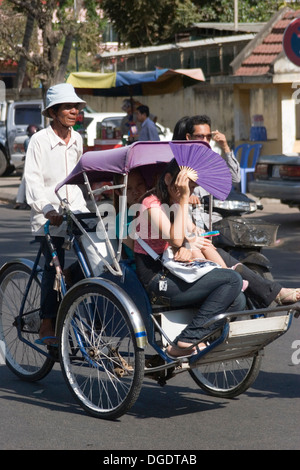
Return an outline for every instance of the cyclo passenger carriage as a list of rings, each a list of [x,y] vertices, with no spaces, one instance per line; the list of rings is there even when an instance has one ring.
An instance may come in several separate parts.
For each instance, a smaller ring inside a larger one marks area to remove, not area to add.
[[[138,398],[144,377],[154,379],[161,385],[179,373],[188,372],[200,388],[212,396],[232,398],[242,393],[250,387],[258,375],[264,347],[286,332],[290,326],[293,315],[298,316],[300,309],[300,302],[287,306],[220,314],[210,320],[210,324],[219,325],[208,338],[209,345],[202,351],[188,358],[171,359],[165,352],[166,347],[190,321],[195,313],[193,308],[170,309],[159,305],[152,305],[130,261],[122,258],[122,228],[118,241],[109,228],[109,214],[111,205],[97,204],[97,196],[107,190],[121,190],[120,207],[120,228],[125,224],[127,184],[128,175],[131,170],[139,167],[150,189],[155,177],[174,156],[168,142],[137,142],[132,146],[84,154],[70,175],[56,187],[57,197],[62,186],[72,184],[84,185],[90,199],[91,213],[76,214],[71,211],[67,199],[60,199],[65,215],[68,237],[66,244],[73,248],[84,278],[67,290],[47,225],[45,231],[57,274],[57,288],[61,301],[56,323],[56,334],[59,342],[58,348],[41,346],[37,342],[40,323],[40,291],[42,271],[39,250],[35,262],[25,259],[16,259],[3,265],[0,272],[0,352],[5,358],[7,366],[21,379],[29,381],[40,380],[50,372],[55,362],[59,361],[66,381],[72,394],[86,412],[93,416],[106,419],[116,419],[128,411]],[[93,190],[93,183],[112,181],[116,175],[121,176],[121,183]]]

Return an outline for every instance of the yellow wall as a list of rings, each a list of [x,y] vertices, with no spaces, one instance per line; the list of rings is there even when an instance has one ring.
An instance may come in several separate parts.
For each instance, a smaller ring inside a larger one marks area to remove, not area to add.
[[[296,109],[296,105],[293,96],[294,90],[290,84],[234,84],[216,84],[204,83],[196,86],[187,88],[176,93],[156,96],[133,97],[149,107],[151,113],[156,114],[161,124],[173,130],[177,120],[186,115],[207,114],[211,117],[213,130],[217,129],[225,134],[230,145],[236,146],[243,142],[248,142],[250,137],[251,117],[255,114],[262,114],[267,132],[268,141],[263,142],[262,154],[267,155],[293,152],[295,148],[296,136],[296,114],[300,116],[300,111]],[[121,111],[123,98],[108,98],[85,95],[84,98],[93,109],[98,112]],[[297,131],[300,138],[300,131]]]

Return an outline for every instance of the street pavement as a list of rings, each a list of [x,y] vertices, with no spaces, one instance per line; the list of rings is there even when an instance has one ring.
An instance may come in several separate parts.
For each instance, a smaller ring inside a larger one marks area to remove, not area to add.
[[[19,172],[14,172],[12,175],[4,177],[0,177],[0,201],[14,203],[16,200],[17,191],[21,181],[21,173]]]

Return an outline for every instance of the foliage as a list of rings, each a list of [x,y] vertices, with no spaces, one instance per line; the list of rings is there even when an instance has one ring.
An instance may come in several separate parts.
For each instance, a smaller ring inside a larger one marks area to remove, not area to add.
[[[290,7],[296,8],[300,6],[300,2],[294,3],[287,3],[282,0],[239,0],[238,4],[239,22],[267,22],[271,17],[280,7],[288,5]],[[214,0],[213,2],[210,0],[193,0],[196,7],[197,7],[200,17],[201,22],[207,21],[218,22],[233,22],[234,18],[234,0]]]
[[[162,43],[176,32],[188,26],[198,18],[196,8],[191,0],[135,0],[130,3],[126,0],[102,0],[101,5],[105,13],[112,23],[115,30],[118,34],[120,43],[126,43],[133,47],[152,45]]]
[[[45,1],[39,0],[3,0],[0,9],[1,28],[0,33],[2,48],[2,56],[22,62],[23,57],[33,68],[44,89],[48,88],[50,85],[64,80],[68,65],[69,58],[74,45],[77,44],[77,50],[87,57],[89,53],[92,58],[96,54],[98,45],[101,41],[101,33],[106,23],[99,14],[99,0],[49,0]],[[84,6],[86,14],[84,21],[78,21],[78,15]],[[34,19],[33,26],[26,29],[30,17]],[[73,6],[77,7],[75,12]],[[27,36],[25,41],[25,31]]]
[[[120,43],[126,43],[131,47],[161,44],[167,41],[172,41],[178,32],[182,31],[193,23],[200,22],[234,22],[234,0],[133,0],[129,4],[128,0],[102,0],[101,5],[107,16],[111,21],[115,30],[118,34]],[[267,22],[280,7],[288,5],[294,8],[300,7],[300,2],[287,4],[284,0],[238,0],[239,13],[238,18],[239,22]]]

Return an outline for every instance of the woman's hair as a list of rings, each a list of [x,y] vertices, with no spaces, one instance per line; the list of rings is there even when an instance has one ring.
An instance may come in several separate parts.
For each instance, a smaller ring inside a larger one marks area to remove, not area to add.
[[[172,140],[186,140],[186,124],[189,118],[189,116],[185,116],[178,120],[174,128]]]
[[[175,183],[177,176],[180,171],[180,169],[178,164],[175,158],[173,158],[168,164],[158,180],[157,183],[155,192],[157,196],[161,203],[165,203],[169,204],[169,196],[168,187],[165,182],[165,176],[168,172],[172,176],[171,185]]]

